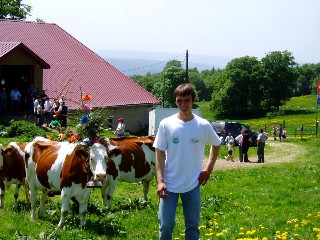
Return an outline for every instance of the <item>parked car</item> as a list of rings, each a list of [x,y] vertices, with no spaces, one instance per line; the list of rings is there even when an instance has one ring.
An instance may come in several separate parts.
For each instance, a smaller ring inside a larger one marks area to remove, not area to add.
[[[221,135],[225,137],[229,135],[230,131],[234,138],[241,134],[241,131],[247,129],[251,138],[251,146],[257,146],[257,139],[258,133],[254,132],[246,125],[239,122],[233,122],[219,121],[215,121],[211,123],[212,126],[218,135],[218,136],[222,136]]]

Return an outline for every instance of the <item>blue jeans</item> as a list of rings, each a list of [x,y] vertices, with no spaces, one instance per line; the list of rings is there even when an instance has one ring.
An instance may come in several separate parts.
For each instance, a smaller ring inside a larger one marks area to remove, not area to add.
[[[190,240],[198,240],[200,237],[199,227],[200,219],[200,214],[201,200],[200,187],[199,185],[191,191],[184,193],[176,193],[168,192],[166,199],[160,199],[160,202],[158,216],[160,228],[159,240],[171,240],[172,238],[173,229],[175,225],[175,221],[176,209],[178,201],[179,195],[180,195],[183,207],[184,216],[185,224],[185,239]]]

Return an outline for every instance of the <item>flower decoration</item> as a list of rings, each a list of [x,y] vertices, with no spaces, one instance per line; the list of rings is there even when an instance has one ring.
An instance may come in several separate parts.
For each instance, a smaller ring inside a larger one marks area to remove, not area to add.
[[[72,136],[68,138],[68,140],[70,143],[78,141],[77,140],[77,136],[75,134],[73,135]]]
[[[89,116],[87,115],[83,115],[80,119],[81,123],[83,124],[88,123],[89,119]]]
[[[65,138],[65,134],[64,133],[60,133],[58,137],[59,142],[60,141],[63,141]]]
[[[89,106],[85,104],[84,103],[83,110],[90,110]]]
[[[83,100],[86,101],[90,101],[92,98],[92,96],[88,94],[87,94],[83,96]]]
[[[53,138],[52,137],[48,135],[47,138],[48,139],[52,141],[53,141]]]

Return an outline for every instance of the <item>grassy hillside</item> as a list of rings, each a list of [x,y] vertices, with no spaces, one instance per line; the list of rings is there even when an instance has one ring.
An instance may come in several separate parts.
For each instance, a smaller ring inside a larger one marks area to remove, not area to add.
[[[314,133],[316,126],[316,117],[319,121],[320,117],[320,105],[317,106],[317,95],[308,95],[306,96],[298,97],[294,97],[289,100],[285,105],[280,107],[280,112],[276,115],[262,118],[250,119],[246,119],[245,116],[241,119],[218,119],[220,120],[239,121],[250,125],[251,129],[257,131],[258,128],[263,127],[268,133],[272,125],[278,126],[283,123],[287,130],[289,136],[294,137],[297,132],[296,129],[301,128],[302,124],[307,133],[309,131]],[[209,108],[209,102],[199,102],[198,105],[202,113],[202,116],[210,121],[219,120],[213,118],[212,114]],[[317,107],[319,108],[317,117]]]
[[[253,164],[248,168],[234,168],[214,171],[208,184],[202,188],[201,240],[216,239],[255,239],[259,240],[284,239],[320,239],[320,138],[311,137],[309,138],[289,138],[285,151],[280,151],[271,144],[267,146],[266,161],[274,156],[280,158],[287,152],[295,152],[294,156],[285,163],[263,164]],[[88,210],[87,224],[86,228],[78,228],[79,218],[76,207],[72,202],[66,227],[57,231],[51,239],[158,239],[158,222],[157,218],[158,200],[156,193],[156,182],[152,181],[150,188],[148,202],[142,201],[142,184],[118,183],[114,197],[113,210],[109,211],[103,206],[99,189],[93,189]],[[17,211],[13,211],[13,186],[7,192],[5,205],[4,209],[0,209],[1,228],[0,239],[47,239],[57,226],[60,216],[60,200],[58,196],[48,199],[45,205],[46,210],[44,219],[31,222],[29,208],[23,201],[23,190],[19,198],[19,206]],[[285,119],[289,129],[299,126],[300,122],[312,124],[316,115],[311,103],[312,97],[303,103],[309,96],[293,99],[283,107],[287,114],[270,118],[252,119],[244,120],[254,126],[268,122],[280,122]],[[174,231],[174,239],[184,239],[182,206],[179,201],[176,224]],[[254,156],[256,150],[252,147],[248,156]],[[207,118],[208,112],[203,111],[203,115]],[[0,138],[0,143],[9,140]],[[302,153],[296,150],[303,148]],[[278,142],[272,144],[283,144]]]

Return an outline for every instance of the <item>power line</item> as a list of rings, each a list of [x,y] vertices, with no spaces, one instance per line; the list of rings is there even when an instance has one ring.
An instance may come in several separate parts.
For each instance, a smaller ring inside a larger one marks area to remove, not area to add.
[[[133,69],[131,69],[123,71],[121,72],[126,72],[138,70],[151,67],[157,65],[162,64],[168,62],[172,60],[174,60],[183,55],[185,54],[183,53],[181,54],[180,54],[174,57],[167,60],[166,60],[153,64],[142,67],[137,68]]]

